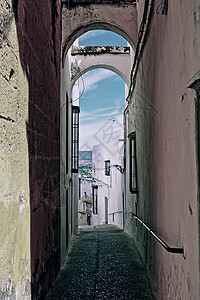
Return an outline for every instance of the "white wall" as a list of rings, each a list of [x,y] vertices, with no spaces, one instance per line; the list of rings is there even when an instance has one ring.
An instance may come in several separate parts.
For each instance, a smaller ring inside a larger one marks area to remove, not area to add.
[[[122,194],[123,190],[123,175],[116,168],[111,166],[115,164],[122,166],[123,154],[123,142],[115,140],[108,143],[104,143],[97,145],[93,147],[93,177],[97,179],[95,185],[98,185],[98,215],[92,215],[92,223],[93,225],[105,223],[105,197],[108,197],[108,223],[117,225],[122,228],[123,226],[123,198]],[[105,176],[105,160],[110,160],[111,165],[110,176]],[[114,222],[113,219],[113,213],[115,213],[114,216]]]
[[[76,233],[78,226],[78,174],[71,174],[71,126],[72,120],[71,116],[72,112],[72,105],[79,105],[78,97],[79,95],[79,91],[78,82],[74,87],[72,94],[71,87],[71,64],[73,60],[70,48],[66,57],[64,66],[61,69],[61,106],[60,111],[61,121],[60,144],[60,195],[61,217],[61,266],[62,266],[71,242],[71,237],[72,233]],[[68,107],[68,123],[66,120],[66,107]],[[67,140],[68,138],[68,149],[66,149]],[[68,125],[68,133],[66,127],[66,121]],[[67,158],[68,160],[68,173],[67,170]],[[69,96],[67,100],[66,94]],[[72,102],[74,98],[76,101]]]

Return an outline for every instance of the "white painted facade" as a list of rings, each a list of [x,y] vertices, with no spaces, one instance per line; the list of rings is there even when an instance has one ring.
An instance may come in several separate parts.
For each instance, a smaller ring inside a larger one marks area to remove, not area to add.
[[[71,66],[73,62],[74,64],[74,59],[71,55],[71,49],[70,47],[65,58],[64,66],[61,70],[61,89],[60,93],[61,104],[60,113],[61,125],[60,125],[62,129],[60,133],[60,198],[61,212],[61,233],[60,237],[61,249],[61,266],[62,266],[71,242],[71,238],[73,233],[77,233],[78,227],[78,173],[72,173],[72,162],[71,164],[72,156],[72,133],[71,129],[72,125],[72,106],[74,105],[79,106],[79,86],[77,80],[72,92],[71,85]]]
[[[98,186],[98,214],[92,214],[92,225],[102,224],[106,223],[106,197],[108,200],[108,223],[116,225],[123,229],[123,174],[119,171],[115,165],[121,166],[123,170],[123,156],[124,152],[123,141],[113,140],[108,143],[104,143],[97,145],[93,147],[93,176],[94,180],[93,185]],[[105,175],[105,160],[110,160],[110,176]]]
[[[129,47],[105,47],[101,46],[97,47],[89,47],[95,49],[91,54],[89,50],[87,54],[87,47],[76,47],[72,46],[72,53],[74,52],[75,61],[72,65],[72,87],[77,80],[81,76],[86,72],[96,68],[103,68],[108,69],[114,72],[120,76],[125,81],[128,86],[130,85],[130,76],[131,60],[133,50]],[[107,49],[108,53],[102,53]]]

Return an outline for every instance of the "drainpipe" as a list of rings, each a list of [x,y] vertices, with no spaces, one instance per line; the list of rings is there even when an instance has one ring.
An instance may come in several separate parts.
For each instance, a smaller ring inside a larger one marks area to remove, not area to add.
[[[126,126],[127,128],[126,116],[129,110],[129,105],[127,105],[123,113],[123,121],[124,137],[124,189],[123,206],[123,231],[125,227],[125,212],[126,206],[125,208],[126,198],[126,189],[127,191],[126,184],[126,171],[127,173],[126,164],[126,143],[127,133]]]
[[[136,83],[136,79],[139,67],[143,52],[150,29],[150,26],[153,15],[154,9],[154,0],[146,0],[144,5],[144,9],[143,16],[138,35],[138,42],[136,48],[134,60],[131,72],[130,79],[131,84],[130,85],[128,95],[126,99],[126,101],[130,101],[134,92]]]

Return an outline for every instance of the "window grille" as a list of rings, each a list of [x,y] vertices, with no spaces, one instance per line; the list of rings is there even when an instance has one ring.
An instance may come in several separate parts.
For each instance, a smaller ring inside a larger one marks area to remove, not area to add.
[[[137,167],[136,150],[136,136],[135,131],[128,136],[129,137],[130,149],[129,147],[130,155],[130,159],[129,157],[130,165],[130,182],[129,189],[131,193],[138,193],[138,189],[137,174]]]
[[[69,101],[67,93],[66,94],[66,173],[67,175],[69,170],[68,157],[69,152],[68,149],[68,144],[69,146],[68,142],[69,138],[68,134],[69,130],[69,123],[68,125],[69,119],[69,108],[68,110]]]
[[[106,176],[110,176],[110,160],[106,160],[105,163],[105,174]]]
[[[98,186],[93,186],[92,192],[93,206],[93,214],[98,214]]]
[[[79,155],[79,116],[80,108],[77,106],[72,106],[72,173],[78,173]]]

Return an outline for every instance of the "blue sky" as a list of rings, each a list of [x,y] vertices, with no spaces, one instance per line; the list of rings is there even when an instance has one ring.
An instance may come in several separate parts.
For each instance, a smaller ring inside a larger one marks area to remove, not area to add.
[[[125,97],[125,84],[123,79],[115,73],[108,70],[99,68],[88,72],[82,76],[83,77],[79,80],[80,88],[80,141],[80,150],[88,150],[92,149],[92,146],[101,143],[106,143],[113,139],[119,138],[123,138],[122,115],[124,109]],[[86,33],[79,38],[79,46],[126,46],[127,42],[120,36],[110,31],[97,30],[93,31],[90,31]]]
[[[82,46],[127,46],[127,41],[121,36],[113,32],[104,30],[91,30],[93,31],[89,31],[82,35],[79,39],[79,45]]]

